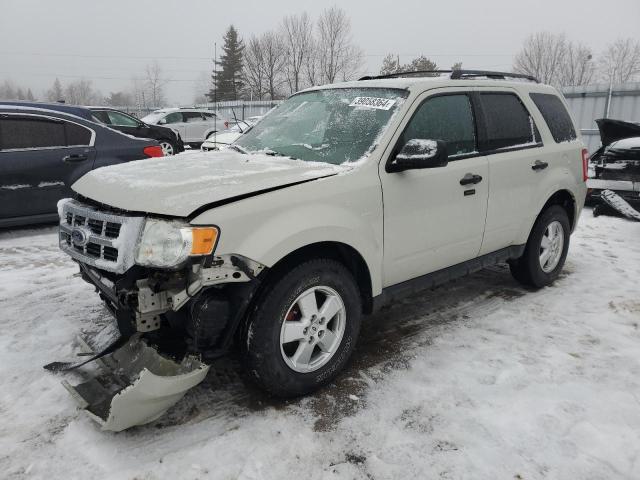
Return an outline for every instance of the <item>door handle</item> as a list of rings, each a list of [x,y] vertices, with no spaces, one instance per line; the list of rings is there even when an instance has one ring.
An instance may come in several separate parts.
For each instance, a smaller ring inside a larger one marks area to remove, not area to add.
[[[532,166],[531,165],[532,170],[537,171],[546,169],[548,166],[548,164],[549,163],[538,160],[536,160]]]
[[[66,163],[77,163],[88,160],[88,155],[84,154],[70,154],[72,155],[63,156],[62,161]]]
[[[460,185],[466,186],[465,185],[477,184],[481,182],[482,180],[482,176],[475,174],[467,173],[460,181]]]

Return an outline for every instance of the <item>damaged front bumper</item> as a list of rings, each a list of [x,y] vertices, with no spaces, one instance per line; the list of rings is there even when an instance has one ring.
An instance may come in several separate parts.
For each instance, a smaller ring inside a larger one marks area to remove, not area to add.
[[[63,384],[82,408],[96,421],[100,424],[103,430],[121,431],[134,426],[146,424],[155,420],[161,416],[184,396],[186,392],[200,383],[207,374],[210,367],[192,356],[185,356],[180,363],[160,354],[137,335],[134,335],[127,343],[112,354],[97,360],[103,373],[94,378],[74,386],[63,380]],[[93,353],[87,343],[79,339],[82,350],[88,354]]]

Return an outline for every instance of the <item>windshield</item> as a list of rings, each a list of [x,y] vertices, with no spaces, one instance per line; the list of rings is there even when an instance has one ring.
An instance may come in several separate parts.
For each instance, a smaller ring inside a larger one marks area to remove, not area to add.
[[[368,154],[375,146],[377,139],[389,123],[392,116],[402,103],[409,92],[405,90],[382,88],[337,88],[305,92],[292,96],[236,141],[236,145],[249,152],[264,152],[276,155],[282,155],[306,161],[317,161],[335,164],[359,160]]]

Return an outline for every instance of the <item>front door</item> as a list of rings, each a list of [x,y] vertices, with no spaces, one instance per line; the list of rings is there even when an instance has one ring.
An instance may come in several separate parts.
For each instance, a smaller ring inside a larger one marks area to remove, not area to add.
[[[386,158],[381,162],[380,171],[383,191],[384,211],[384,286],[389,286],[475,258],[481,248],[487,208],[489,175],[487,158],[477,154],[476,130],[470,94],[459,90],[439,89],[437,94],[426,94],[415,102],[418,106],[403,126],[390,158],[394,157],[407,141],[413,139],[444,140],[447,144],[449,157],[448,166],[391,173],[385,171]]]

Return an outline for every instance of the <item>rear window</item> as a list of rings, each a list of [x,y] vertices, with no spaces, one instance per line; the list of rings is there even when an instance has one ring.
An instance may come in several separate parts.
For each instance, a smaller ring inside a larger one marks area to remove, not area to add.
[[[530,96],[542,115],[549,128],[556,143],[571,141],[577,138],[575,130],[570,116],[561,100],[555,94],[531,93]]]
[[[516,95],[508,93],[480,93],[480,100],[484,114],[486,126],[485,137],[481,143],[482,151],[504,149],[522,148],[539,145],[540,137],[534,122],[529,113]]]
[[[34,117],[9,117],[0,119],[0,149],[6,150],[13,149],[64,147],[74,145],[89,145],[91,137],[91,132],[83,127],[70,123]]]

